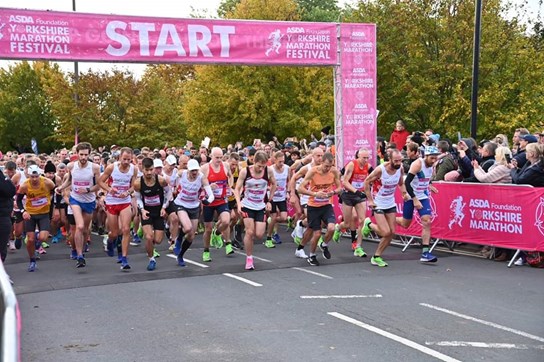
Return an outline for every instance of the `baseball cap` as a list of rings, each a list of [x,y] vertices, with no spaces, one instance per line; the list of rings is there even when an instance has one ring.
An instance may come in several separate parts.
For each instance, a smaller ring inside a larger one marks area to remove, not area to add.
[[[436,156],[441,154],[436,146],[426,146],[424,152],[425,156]]]
[[[32,165],[27,168],[27,173],[30,175],[41,175],[41,171],[43,171],[36,165]]]
[[[153,167],[155,168],[159,167],[163,167],[163,162],[159,159],[154,159],[153,163]]]
[[[528,134],[521,137],[520,138],[528,142],[529,143],[534,143],[538,142],[538,140],[534,135]]]
[[[175,156],[171,155],[170,155],[166,158],[166,162],[170,165],[175,165],[177,164],[177,160]]]
[[[197,170],[201,169],[200,168],[198,161],[194,159],[192,159],[188,161],[187,167],[189,171]]]

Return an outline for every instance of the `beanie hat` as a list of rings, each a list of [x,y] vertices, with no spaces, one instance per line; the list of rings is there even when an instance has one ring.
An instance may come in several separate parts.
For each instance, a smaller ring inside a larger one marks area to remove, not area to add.
[[[50,161],[48,161],[45,166],[44,168],[44,172],[46,173],[51,172],[55,173],[56,172],[56,168],[54,164]]]

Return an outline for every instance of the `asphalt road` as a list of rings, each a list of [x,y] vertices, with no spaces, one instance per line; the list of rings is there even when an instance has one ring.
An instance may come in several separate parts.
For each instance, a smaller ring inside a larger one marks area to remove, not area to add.
[[[146,271],[147,260],[142,246],[131,248],[129,258],[132,268],[131,272],[121,272],[117,263],[102,252],[101,239],[94,237],[85,269],[76,269],[65,244],[53,244],[38,263],[38,271],[28,274],[26,251],[20,250],[8,256],[6,268],[14,281],[22,317],[22,361],[300,361],[465,361],[544,361],[544,271],[526,267],[507,268],[505,264],[473,257],[436,252],[440,259],[436,265],[420,265],[417,247],[402,253],[399,247],[390,247],[384,255],[390,267],[380,268],[370,265],[369,258],[354,258],[348,239],[331,246],[332,260],[323,260],[320,254],[321,267],[310,267],[305,260],[294,258],[295,248],[287,233],[281,231],[284,243],[271,250],[257,244],[255,251],[255,271],[243,271],[245,259],[243,255],[226,256],[223,250],[212,250],[212,263],[201,262],[201,236],[186,254],[187,259],[198,263],[182,268],[168,255],[166,243],[161,245],[157,271]],[[365,250],[370,254],[376,247],[376,243],[365,243]]]

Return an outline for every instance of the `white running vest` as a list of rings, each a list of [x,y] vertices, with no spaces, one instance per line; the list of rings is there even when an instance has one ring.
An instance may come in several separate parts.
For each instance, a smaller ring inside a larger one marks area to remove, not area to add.
[[[185,208],[196,208],[200,206],[200,201],[199,197],[202,186],[202,180],[203,174],[199,171],[197,178],[193,181],[188,180],[188,171],[184,170],[181,177],[177,178],[177,186],[179,186],[179,192],[174,200],[174,204],[182,206]]]
[[[381,181],[381,186],[378,191],[374,197],[374,201],[377,209],[388,209],[396,207],[395,198],[395,192],[401,176],[401,171],[400,167],[393,175],[388,174],[387,170],[383,164],[378,167],[380,167],[382,172]]]
[[[110,187],[116,188],[119,191],[116,193],[111,193],[111,192],[106,195],[105,203],[108,205],[117,205],[122,204],[131,203],[131,196],[121,198],[120,194],[127,191],[131,186],[132,177],[134,174],[134,165],[131,163],[128,172],[124,173],[120,171],[118,167],[119,163],[115,161],[113,170],[110,176]]]
[[[430,167],[426,167],[424,159],[420,159],[421,161],[422,167],[421,171],[417,173],[417,174],[414,178],[411,183],[412,188],[416,197],[420,200],[429,199],[429,185],[430,181],[433,171],[434,165]]]
[[[94,184],[94,177],[92,169],[93,163],[87,161],[87,165],[83,168],[80,168],[79,161],[76,161],[71,172],[71,189],[70,196],[77,201],[83,203],[88,203],[96,201],[96,194],[93,192],[87,193],[86,189],[92,187]],[[84,189],[85,191],[84,193],[78,194],[77,191],[80,188]]]
[[[299,197],[301,206],[307,205],[310,197],[309,195],[305,195],[299,194]],[[296,181],[296,189],[298,189],[298,188],[303,181],[304,179],[304,177],[300,178]],[[307,173],[314,165],[313,162],[309,164],[303,167],[308,169]]]
[[[283,170],[280,172],[276,171],[275,166],[271,166],[271,168],[275,177],[277,186],[272,201],[277,202],[281,202],[286,200],[287,188],[287,181],[289,172],[289,168],[287,165],[283,165]]]
[[[250,175],[250,169],[248,166],[246,179],[244,185],[244,196],[241,202],[242,206],[252,210],[258,211],[267,208],[264,200],[267,193],[268,181],[265,174],[269,171],[265,167],[263,177],[255,178]]]

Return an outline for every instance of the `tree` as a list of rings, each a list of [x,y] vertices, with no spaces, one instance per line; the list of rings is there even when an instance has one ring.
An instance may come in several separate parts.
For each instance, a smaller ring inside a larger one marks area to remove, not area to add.
[[[14,66],[10,66],[7,70],[0,70],[0,131],[3,136],[0,140],[0,148],[5,149],[15,149],[22,151],[31,152],[31,139],[36,138],[40,152],[48,152],[55,148],[54,144],[45,142],[55,132],[56,120],[51,110],[51,103],[44,90],[44,80],[59,73],[58,66],[52,66],[48,63],[35,63],[31,66],[28,62],[24,61]]]
[[[333,123],[333,91],[332,70],[327,68],[269,67],[236,66],[196,66],[195,71],[195,80],[187,83],[184,102],[182,109],[189,135],[194,138],[211,137],[213,143],[226,144],[241,140],[248,143],[255,138],[270,138],[274,135],[281,139],[288,136],[309,134],[317,131],[325,125]],[[243,19],[282,20],[300,21],[299,9],[295,1],[285,0],[274,1],[244,0],[236,5],[232,13],[226,12],[229,17]]]
[[[465,135],[469,135],[472,68],[472,49],[474,14],[474,2],[466,0],[443,0],[439,1],[421,0],[408,1],[378,0],[372,2],[359,2],[357,8],[345,17],[347,22],[376,22],[378,27],[378,106],[380,110],[379,129],[382,134],[390,133],[396,120],[401,119],[407,120],[410,128],[423,130],[429,126],[440,133],[452,135],[459,131]],[[521,22],[516,18],[508,19],[505,14],[509,5],[496,0],[487,0],[483,8],[479,100],[479,137],[489,138],[500,132],[508,132],[517,127],[534,125],[536,115],[544,111],[542,102],[543,56],[532,47]]]

